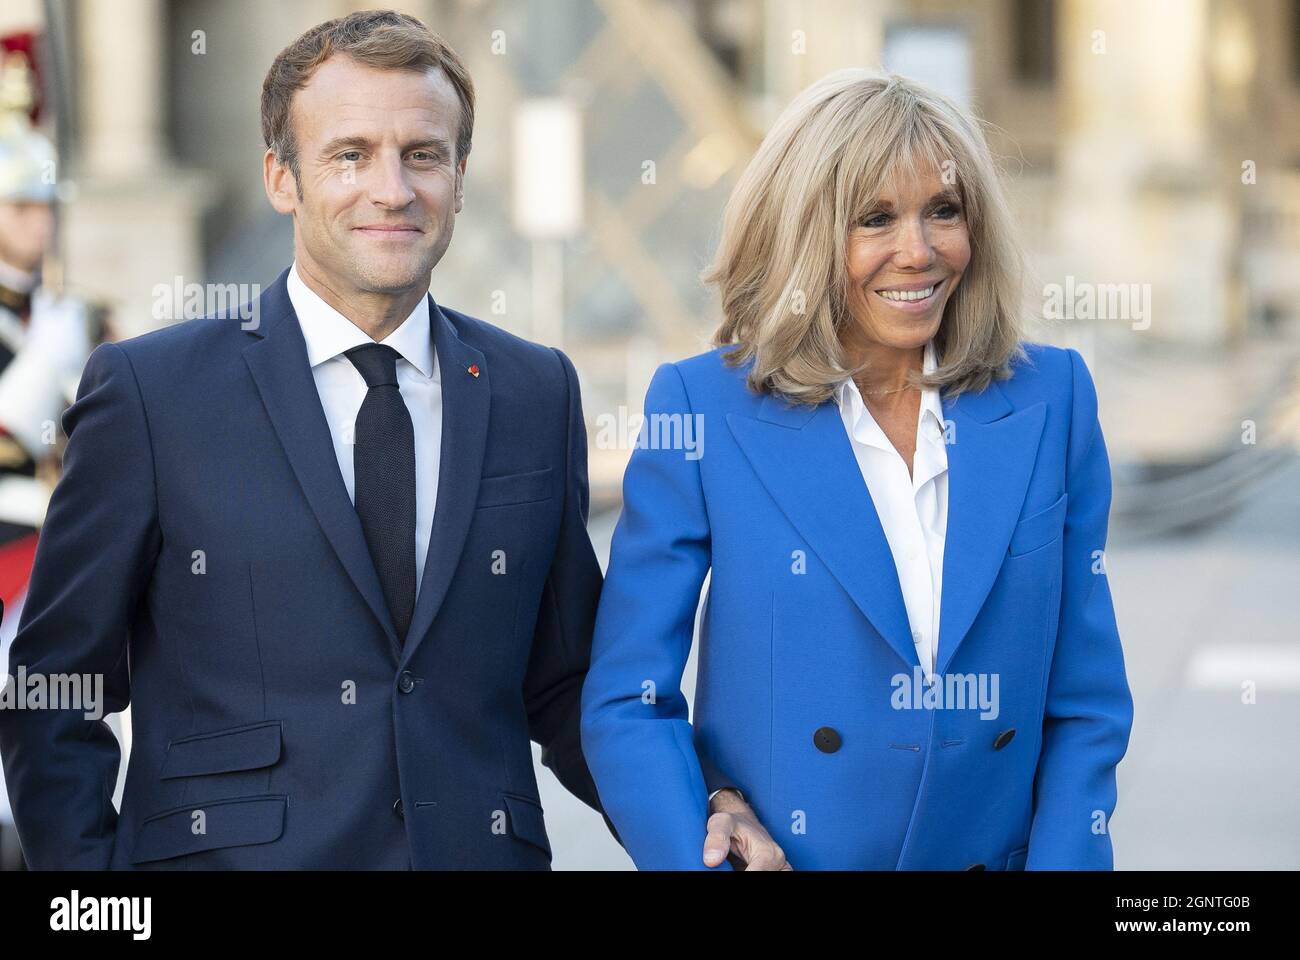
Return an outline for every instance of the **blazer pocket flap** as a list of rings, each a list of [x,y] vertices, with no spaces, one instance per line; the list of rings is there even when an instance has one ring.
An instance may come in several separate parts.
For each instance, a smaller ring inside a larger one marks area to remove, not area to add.
[[[268,795],[192,804],[157,814],[144,821],[136,835],[131,860],[135,864],[168,859],[220,848],[260,844],[277,840],[282,835],[287,802],[285,797]]]
[[[1025,846],[1011,852],[1007,858],[1005,868],[1008,871],[1024,871],[1029,847]]]
[[[1066,514],[1067,494],[1063,493],[1057,501],[1045,509],[1018,522],[1014,529],[1008,549],[1011,555],[1020,555],[1028,553],[1053,541],[1062,533]]]
[[[173,740],[169,744],[159,779],[164,780],[185,777],[256,769],[271,766],[279,760],[281,752],[281,721],[268,721],[224,730],[193,735]]]
[[[545,827],[543,809],[536,801],[514,794],[503,794],[509,817],[509,824],[512,835],[541,849],[550,857],[551,851]]]
[[[515,474],[481,478],[477,506],[482,507],[532,502],[549,498],[552,494],[552,469],[548,467],[538,470]]]

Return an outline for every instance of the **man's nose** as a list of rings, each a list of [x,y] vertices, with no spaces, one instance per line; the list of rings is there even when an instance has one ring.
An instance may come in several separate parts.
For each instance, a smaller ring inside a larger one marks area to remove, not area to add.
[[[401,209],[410,204],[416,195],[405,178],[407,173],[400,156],[385,156],[377,161],[371,172],[371,176],[367,185],[369,198],[374,204],[392,209]]]

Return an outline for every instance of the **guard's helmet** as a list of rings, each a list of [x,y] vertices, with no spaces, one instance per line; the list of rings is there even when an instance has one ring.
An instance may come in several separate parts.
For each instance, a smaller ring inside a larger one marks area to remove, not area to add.
[[[22,53],[9,53],[0,69],[0,202],[53,202],[56,195],[56,151],[50,140],[32,126],[30,116],[33,94],[31,69]]]

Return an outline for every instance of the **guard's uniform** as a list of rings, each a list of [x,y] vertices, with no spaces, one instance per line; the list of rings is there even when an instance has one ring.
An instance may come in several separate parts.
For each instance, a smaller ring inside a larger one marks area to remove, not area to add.
[[[8,648],[17,630],[34,559],[38,535],[58,471],[62,437],[59,417],[73,396],[91,347],[90,310],[84,302],[56,295],[42,287],[38,264],[7,262],[4,251],[23,249],[19,239],[0,236],[0,600],[4,603],[0,625],[0,686],[8,679]],[[0,69],[0,204],[54,204],[54,149],[50,141],[31,126],[31,68],[25,57],[10,53]],[[22,863],[4,783],[0,771],[0,869],[13,869]]]

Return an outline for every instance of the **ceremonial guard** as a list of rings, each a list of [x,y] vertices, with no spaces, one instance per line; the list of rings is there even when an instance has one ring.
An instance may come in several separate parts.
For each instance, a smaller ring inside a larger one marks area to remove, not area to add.
[[[33,125],[33,71],[25,54],[12,52],[5,57],[0,76],[0,597],[4,615],[0,623],[0,664],[8,664],[8,647],[16,632],[44,515],[59,469],[62,434],[59,417],[73,397],[82,368],[102,327],[103,311],[54,288],[49,266],[54,246],[57,171],[54,145]],[[2,778],[0,773],[0,870],[17,868],[23,863]],[[0,670],[0,687],[6,681],[7,666]]]

